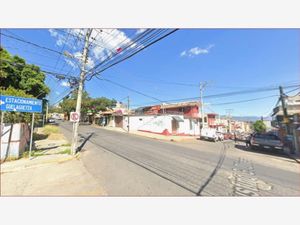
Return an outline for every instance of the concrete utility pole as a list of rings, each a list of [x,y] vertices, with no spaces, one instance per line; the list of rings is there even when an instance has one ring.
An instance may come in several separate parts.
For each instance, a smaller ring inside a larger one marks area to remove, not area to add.
[[[228,132],[231,133],[231,113],[233,109],[226,109],[227,113],[228,125]]]
[[[79,115],[79,119],[80,117],[80,113],[81,107],[82,96],[84,81],[86,73],[86,71],[85,69],[88,57],[88,53],[89,43],[90,36],[92,32],[92,29],[87,29],[87,31],[85,35],[85,42],[82,56],[81,63],[81,71],[80,76],[78,89],[78,93],[76,107],[76,111]],[[76,154],[77,143],[78,137],[78,129],[80,118],[79,121],[78,122],[74,122],[73,130],[73,134],[72,141],[71,151],[73,155]]]
[[[203,127],[204,121],[203,105],[203,90],[207,84],[206,82],[200,82],[199,86],[200,92],[200,101],[201,115],[201,119],[199,129],[200,127],[200,139],[201,137],[201,132]]]
[[[283,112],[283,121],[286,125],[286,131],[288,135],[289,133],[289,126],[288,122],[289,122],[288,116],[287,109],[285,102],[285,93],[284,95],[282,86],[279,86],[280,96],[281,104]]]
[[[128,133],[130,130],[130,117],[129,119],[130,105],[129,107],[130,101],[129,97],[128,95],[127,109],[127,113],[128,125],[127,123]]]

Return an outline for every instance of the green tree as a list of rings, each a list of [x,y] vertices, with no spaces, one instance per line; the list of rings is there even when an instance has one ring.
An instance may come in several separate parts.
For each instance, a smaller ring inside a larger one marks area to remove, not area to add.
[[[112,108],[116,103],[116,100],[112,99],[109,99],[104,97],[100,97],[100,98],[91,99],[89,105],[89,112],[93,114],[91,115],[92,119],[92,123],[95,124],[95,114],[96,114],[100,111],[104,111],[108,108]]]
[[[0,46],[0,95],[7,95],[23,97],[43,99],[50,91],[48,87],[45,83],[45,74],[41,72],[40,68],[38,66],[27,64],[25,60],[17,55],[13,56],[6,50]],[[4,122],[10,122],[14,123],[19,122],[30,122],[30,113],[9,112],[5,112]],[[43,105],[45,102],[43,100]]]
[[[41,71],[39,67],[34,65],[26,64],[25,60],[18,56],[11,56],[8,51],[3,48],[0,48],[0,57],[1,61],[0,66],[0,87],[4,90],[11,87],[17,90],[23,90],[27,94],[31,95],[36,98],[43,99],[50,91],[50,90],[45,83],[45,74]]]
[[[266,126],[262,120],[258,120],[253,124],[253,128],[256,132],[261,133],[265,132],[266,130]]]
[[[63,99],[63,100],[59,105],[64,113],[66,113],[68,116],[69,117],[70,112],[75,111],[76,109],[77,94],[77,90],[74,90],[70,96]],[[81,114],[84,115],[87,113],[90,102],[91,99],[86,91],[83,91],[82,98],[81,110]]]
[[[112,108],[116,103],[116,100],[103,97],[99,98],[91,98],[87,92],[83,91],[82,97],[81,114],[83,117],[89,114],[91,114],[92,123],[95,123],[95,114],[99,112],[100,111],[104,111],[108,108]],[[68,114],[69,117],[70,112],[75,111],[76,109],[77,93],[76,89],[71,95],[69,98],[66,98],[59,104],[63,112]]]

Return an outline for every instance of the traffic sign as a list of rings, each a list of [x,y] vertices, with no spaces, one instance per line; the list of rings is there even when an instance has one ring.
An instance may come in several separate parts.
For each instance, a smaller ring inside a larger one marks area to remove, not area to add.
[[[79,122],[79,117],[80,119],[79,113],[75,112],[70,112],[70,121],[73,122]]]
[[[0,95],[0,110],[3,111],[23,112],[24,112],[35,113],[33,112],[41,113],[42,111],[42,100],[31,98],[27,98],[12,96]]]

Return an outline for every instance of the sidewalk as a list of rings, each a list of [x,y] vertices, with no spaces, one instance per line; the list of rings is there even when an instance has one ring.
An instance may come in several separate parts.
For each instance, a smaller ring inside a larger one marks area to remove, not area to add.
[[[27,159],[23,159],[15,161],[7,162],[1,165],[1,196],[96,196],[105,195],[105,193],[96,181],[85,169],[80,159],[67,155],[49,155],[45,156],[41,156],[31,160]]]
[[[168,136],[164,135],[156,134],[148,132],[136,131],[130,131],[129,134],[131,134],[146,137],[154,139],[169,141],[180,142],[188,141],[197,139],[197,136],[176,136],[172,135]],[[109,130],[118,132],[127,133],[128,133],[127,131],[121,128],[117,127],[101,127],[96,125],[92,125],[92,126],[97,128]]]
[[[27,158],[22,158],[18,160],[6,162],[1,164],[0,177],[1,175],[1,196],[102,196],[106,194],[94,177],[90,174],[88,172],[80,158],[80,153],[75,156],[67,154],[68,145],[66,140],[61,133],[56,133],[55,138],[51,135],[46,139],[35,141],[35,146],[38,148],[31,159]]]

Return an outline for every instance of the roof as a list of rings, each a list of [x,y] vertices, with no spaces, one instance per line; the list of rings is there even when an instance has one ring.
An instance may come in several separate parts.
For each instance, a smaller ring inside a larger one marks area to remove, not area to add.
[[[201,104],[197,101],[192,101],[194,102],[186,102],[172,103],[166,104],[154,105],[150,105],[137,108],[134,110],[138,111],[149,108],[158,109],[163,109],[174,108],[190,106],[198,106]]]
[[[177,103],[163,104],[162,103],[161,108],[165,109],[172,108],[184,107],[191,106],[199,106],[200,104],[201,103],[194,101],[196,102],[181,102]]]
[[[177,116],[172,116],[172,118],[179,122],[184,122],[184,121],[181,117]]]

